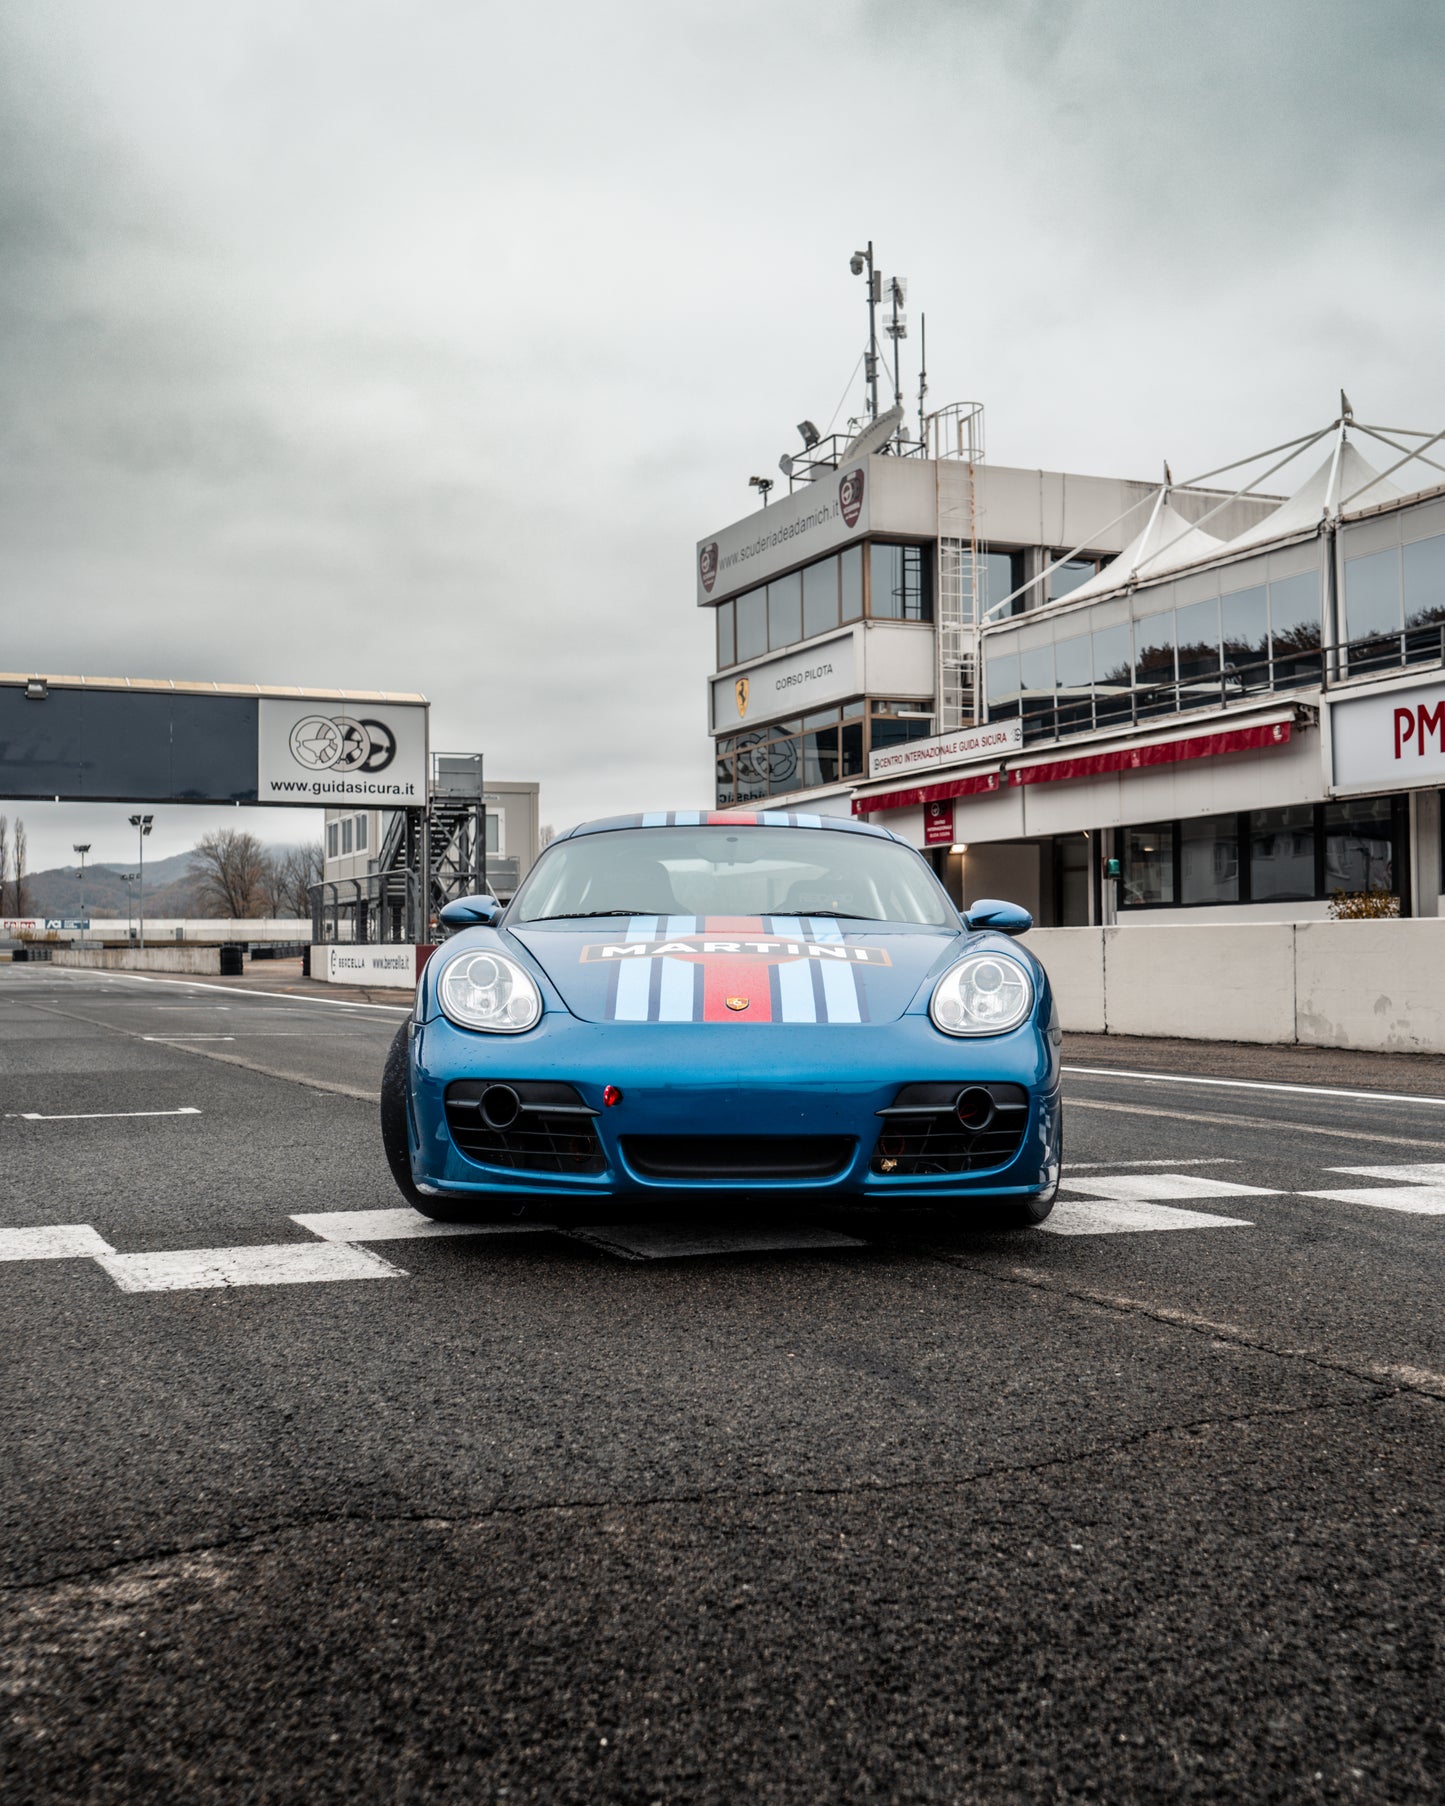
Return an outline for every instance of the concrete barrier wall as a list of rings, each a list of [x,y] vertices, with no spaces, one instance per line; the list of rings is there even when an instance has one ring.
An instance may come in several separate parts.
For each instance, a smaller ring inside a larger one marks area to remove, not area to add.
[[[49,962],[56,966],[112,970],[170,972],[218,976],[220,971],[220,949],[216,947],[200,947],[176,944],[152,949],[69,950],[56,947]]]
[[[1445,918],[1389,921],[1272,923],[1215,926],[1131,924],[1112,928],[1036,929],[1025,941],[1049,972],[1066,1031],[1323,1046],[1382,1051],[1445,1053]]]

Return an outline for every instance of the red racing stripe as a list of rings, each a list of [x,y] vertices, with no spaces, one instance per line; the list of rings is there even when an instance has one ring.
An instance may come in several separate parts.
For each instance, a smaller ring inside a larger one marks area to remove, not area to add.
[[[757,825],[757,813],[724,811],[708,813],[706,826],[750,826]]]
[[[773,1018],[768,964],[764,961],[753,961],[727,956],[704,959],[703,1021],[711,1022],[730,1020],[749,1022],[771,1022]],[[727,998],[747,999],[748,1007],[742,1010],[729,1009]]]

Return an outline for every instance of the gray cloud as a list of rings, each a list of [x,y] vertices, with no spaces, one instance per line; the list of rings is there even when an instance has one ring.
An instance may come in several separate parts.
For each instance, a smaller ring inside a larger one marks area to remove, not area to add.
[[[318,0],[310,6],[52,3],[0,12],[0,563],[9,667],[422,689],[435,699],[434,744],[486,750],[498,775],[540,777],[548,819],[702,799],[708,784],[703,692],[711,625],[692,608],[692,543],[749,505],[748,474],[772,469],[803,413],[826,419],[860,350],[863,315],[847,252],[870,233],[928,314],[932,397],[984,399],[996,459],[1130,474],[1220,461],[1318,422],[1342,382],[1372,415],[1426,426],[1441,409],[1441,41],[1434,4],[1292,0],[1186,9],[1112,0],[963,3],[500,5]],[[85,838],[54,812],[31,821],[33,844]]]

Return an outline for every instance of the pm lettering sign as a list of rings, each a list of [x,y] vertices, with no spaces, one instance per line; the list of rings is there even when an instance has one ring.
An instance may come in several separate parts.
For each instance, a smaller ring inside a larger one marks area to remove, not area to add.
[[[1340,792],[1437,786],[1445,782],[1445,685],[1439,682],[1332,702],[1333,787]]]

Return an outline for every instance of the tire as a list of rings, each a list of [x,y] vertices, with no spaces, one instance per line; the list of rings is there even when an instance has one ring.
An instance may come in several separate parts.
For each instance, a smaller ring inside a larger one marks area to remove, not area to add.
[[[395,1183],[409,1204],[419,1212],[435,1220],[469,1220],[478,1214],[470,1199],[453,1196],[423,1194],[416,1186],[412,1176],[409,1151],[408,1108],[409,1024],[403,1024],[391,1043],[383,1071],[380,1107],[381,1138],[386,1159]]]

